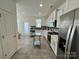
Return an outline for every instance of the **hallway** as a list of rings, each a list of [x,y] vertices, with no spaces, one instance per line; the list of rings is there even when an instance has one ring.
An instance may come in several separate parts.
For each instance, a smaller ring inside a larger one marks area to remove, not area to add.
[[[48,45],[46,40],[42,37],[41,38],[41,48],[40,49],[36,48],[33,47],[33,38],[28,37],[24,36],[25,37],[22,37],[21,41],[22,45],[21,43],[22,48],[19,49],[11,59],[55,59],[55,56],[51,49],[49,47],[49,45]]]

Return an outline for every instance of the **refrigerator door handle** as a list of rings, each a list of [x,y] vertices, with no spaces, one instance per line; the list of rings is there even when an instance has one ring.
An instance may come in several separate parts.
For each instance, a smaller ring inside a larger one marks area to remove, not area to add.
[[[71,35],[72,25],[70,26],[69,27],[66,40],[65,49],[65,54],[64,59],[68,58],[67,57],[67,53],[69,41],[70,35]]]
[[[70,57],[70,52],[73,39],[76,28],[76,26],[74,25],[72,30],[69,42],[68,47],[67,59],[71,58]]]

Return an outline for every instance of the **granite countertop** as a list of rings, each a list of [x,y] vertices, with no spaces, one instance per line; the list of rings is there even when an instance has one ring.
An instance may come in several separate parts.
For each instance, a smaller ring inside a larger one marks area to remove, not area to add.
[[[51,32],[53,31],[47,33],[52,35],[54,35],[52,34],[58,35],[58,32]]]

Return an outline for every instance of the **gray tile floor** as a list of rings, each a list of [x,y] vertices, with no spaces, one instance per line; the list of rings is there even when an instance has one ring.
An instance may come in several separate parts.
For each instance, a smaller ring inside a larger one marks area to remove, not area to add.
[[[23,44],[22,43],[22,48],[19,49],[11,59],[56,59],[56,58],[53,52],[50,48],[46,40],[42,37],[41,38],[41,48],[40,49],[36,48],[33,47],[33,38],[27,37],[22,37],[22,39],[21,40]]]

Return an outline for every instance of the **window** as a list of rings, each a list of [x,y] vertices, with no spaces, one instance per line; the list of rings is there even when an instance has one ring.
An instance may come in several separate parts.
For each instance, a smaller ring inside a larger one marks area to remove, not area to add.
[[[36,27],[42,28],[41,27],[41,19],[36,19]]]
[[[24,33],[29,33],[29,23],[28,22],[24,22]]]

